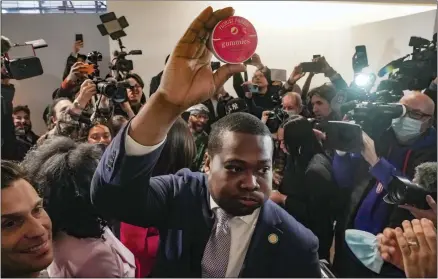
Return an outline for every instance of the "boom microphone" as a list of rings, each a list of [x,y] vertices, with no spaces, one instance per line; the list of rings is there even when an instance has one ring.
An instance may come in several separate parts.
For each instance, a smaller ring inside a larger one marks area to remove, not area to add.
[[[415,170],[416,171],[414,177],[413,182],[423,186],[427,189],[431,191],[436,191],[437,187],[437,162],[425,162],[416,167]]]

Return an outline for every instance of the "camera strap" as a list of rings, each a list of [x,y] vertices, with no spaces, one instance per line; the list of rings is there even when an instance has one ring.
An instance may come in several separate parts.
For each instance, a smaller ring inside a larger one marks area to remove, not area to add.
[[[406,153],[405,158],[403,163],[402,172],[403,176],[406,176],[407,168],[409,160],[411,156],[412,151],[410,148]],[[388,153],[388,155],[387,157],[389,158],[392,151],[392,145],[390,145]]]

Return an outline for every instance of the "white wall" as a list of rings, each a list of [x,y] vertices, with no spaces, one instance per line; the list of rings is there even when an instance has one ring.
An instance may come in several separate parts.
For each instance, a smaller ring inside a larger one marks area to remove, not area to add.
[[[132,57],[135,69],[143,78],[148,85],[151,78],[162,70],[165,58],[171,51],[192,20],[205,8],[210,5],[215,9],[230,5],[235,8],[236,14],[247,18],[255,24],[259,37],[258,51],[264,63],[272,68],[287,69],[288,75],[296,64],[310,60],[313,54],[325,55],[328,61],[347,79],[352,78],[351,59],[356,45],[367,44],[369,61],[373,69],[377,69],[398,56],[406,53],[410,50],[408,46],[409,36],[416,35],[431,38],[435,17],[434,11],[411,16],[406,15],[435,10],[437,6],[419,5],[400,5],[336,3],[277,2],[207,1],[200,2],[192,1],[181,2],[171,1],[108,1],[108,9],[115,12],[117,16],[125,16],[130,24],[126,31],[128,35],[122,40],[128,49],[142,49],[144,55]],[[323,76],[319,75],[314,78],[313,86],[326,81]],[[398,51],[385,49],[385,44],[391,47],[391,37]],[[224,86],[230,93],[235,94],[230,81]],[[111,50],[117,49],[117,45],[112,41]],[[381,22],[369,24],[373,21],[389,19]],[[250,77],[253,70],[249,69]],[[150,90],[145,87],[145,93]]]
[[[76,33],[82,33],[84,37],[84,48],[79,52],[85,54],[93,50],[99,50],[103,55],[103,60],[101,64],[101,73],[105,75],[108,71],[106,69],[109,62],[109,47],[108,38],[101,36],[96,26],[101,22],[97,14],[47,14],[43,15],[15,14],[2,14],[2,35],[9,37],[12,42],[19,43],[31,40],[42,38],[48,43],[48,47],[36,50],[36,54],[40,58],[44,71],[42,76],[20,81],[12,81],[16,86],[16,92],[14,100],[14,105],[28,105],[31,111],[31,117],[35,133],[42,134],[46,129],[42,118],[43,112],[46,106],[52,102],[52,92],[60,86],[67,57],[72,51]]]

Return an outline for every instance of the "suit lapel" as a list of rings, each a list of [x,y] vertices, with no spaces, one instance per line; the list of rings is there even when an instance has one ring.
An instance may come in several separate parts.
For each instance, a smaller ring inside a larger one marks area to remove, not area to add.
[[[266,271],[272,269],[273,260],[275,260],[275,256],[281,244],[283,232],[279,228],[279,226],[282,222],[277,213],[275,206],[272,201],[268,200],[262,207],[260,213],[254,232],[252,236],[242,269],[238,277],[260,277],[266,276]]]

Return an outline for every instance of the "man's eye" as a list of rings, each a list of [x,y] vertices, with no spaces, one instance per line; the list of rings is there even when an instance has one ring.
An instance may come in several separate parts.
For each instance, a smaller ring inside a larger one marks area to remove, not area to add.
[[[244,169],[237,166],[227,166],[226,169],[234,173],[237,173],[242,171]]]
[[[43,209],[43,207],[41,206],[37,206],[39,207],[34,208],[32,212],[33,215],[37,215],[37,216],[42,213]]]
[[[15,226],[16,224],[16,222],[11,220],[10,221],[6,221],[2,223],[2,228],[5,229],[9,229]]]
[[[259,172],[263,174],[266,174],[270,171],[270,167],[265,167],[259,170]]]

